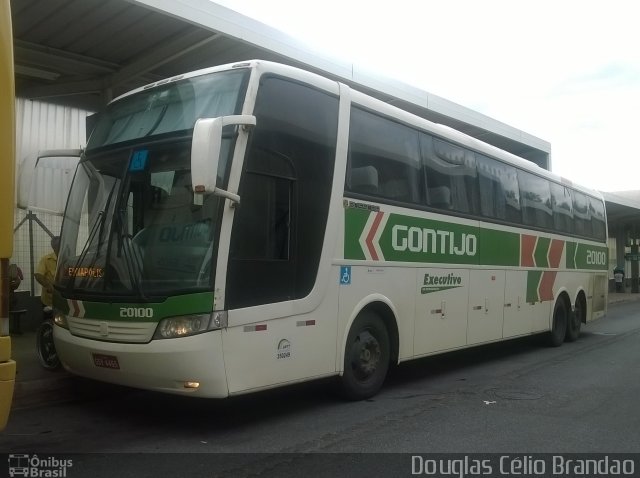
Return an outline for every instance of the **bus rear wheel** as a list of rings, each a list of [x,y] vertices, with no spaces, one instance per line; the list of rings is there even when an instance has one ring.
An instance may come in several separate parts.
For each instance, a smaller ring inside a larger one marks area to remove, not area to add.
[[[566,332],[565,341],[569,342],[573,342],[577,340],[579,336],[582,322],[586,313],[586,306],[583,300],[580,296],[576,302],[575,308],[573,312],[569,314],[569,318]]]
[[[363,312],[355,320],[349,332],[345,349],[343,376],[341,378],[341,384],[344,395],[351,400],[362,400],[374,396],[380,389],[386,377],[389,366],[390,356],[390,344],[387,329],[379,316],[369,312]]]
[[[548,332],[547,339],[548,345],[552,347],[558,347],[564,342],[567,331],[568,315],[567,307],[564,300],[561,298],[556,301],[553,314],[553,323],[551,331]]]

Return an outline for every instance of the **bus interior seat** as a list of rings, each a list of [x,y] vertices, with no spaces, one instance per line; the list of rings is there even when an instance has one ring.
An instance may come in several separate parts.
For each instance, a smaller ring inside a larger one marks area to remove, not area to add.
[[[376,168],[372,166],[366,166],[362,167],[351,168],[351,191],[366,194],[377,194],[379,185],[378,180],[378,172]]]
[[[439,186],[441,187],[429,188],[429,204],[430,206],[442,209],[452,209],[451,196],[451,192],[449,187],[445,186]]]
[[[392,179],[384,183],[382,188],[384,196],[390,199],[402,201],[413,201],[415,198],[410,190],[409,185],[407,180],[403,178],[404,179]]]

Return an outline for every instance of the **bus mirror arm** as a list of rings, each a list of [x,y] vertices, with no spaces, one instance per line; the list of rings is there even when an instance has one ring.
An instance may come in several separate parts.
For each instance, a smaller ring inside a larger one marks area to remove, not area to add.
[[[231,207],[235,207],[240,204],[240,196],[225,190],[215,187],[213,193],[214,195],[222,197],[231,200]],[[201,190],[201,186],[194,186],[194,205],[203,205],[203,200],[206,193],[205,191]]]
[[[191,152],[191,170],[194,195],[194,205],[202,204],[204,195],[208,193],[231,199],[232,205],[239,204],[240,197],[236,194],[223,190],[216,185],[223,139],[222,131],[224,126],[231,125],[241,126],[240,130],[245,134],[257,123],[254,115],[230,115],[213,118],[202,118],[197,120],[194,127]]]

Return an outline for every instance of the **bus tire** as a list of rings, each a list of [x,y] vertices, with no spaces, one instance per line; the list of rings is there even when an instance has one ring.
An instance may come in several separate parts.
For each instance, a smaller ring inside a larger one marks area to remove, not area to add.
[[[565,301],[560,298],[556,301],[553,314],[553,323],[551,331],[547,334],[547,342],[550,347],[559,347],[564,342],[567,331],[568,313]]]
[[[358,316],[352,325],[347,338],[344,359],[344,370],[341,380],[341,386],[344,396],[351,400],[362,400],[374,396],[380,389],[386,377],[390,360],[390,344],[388,332],[381,318],[373,313],[365,311]]]
[[[577,340],[579,336],[583,317],[586,312],[585,306],[582,299],[579,297],[576,302],[574,311],[569,313],[566,333],[565,340],[567,342],[573,342]]]
[[[36,351],[41,366],[48,370],[57,370],[62,365],[56,351],[53,339],[53,325],[51,320],[46,320],[41,323],[36,332]]]

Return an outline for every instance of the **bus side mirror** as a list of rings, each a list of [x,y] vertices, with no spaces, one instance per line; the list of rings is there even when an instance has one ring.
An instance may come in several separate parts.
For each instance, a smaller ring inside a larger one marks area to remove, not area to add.
[[[256,124],[256,116],[248,115],[232,115],[213,118],[202,118],[197,120],[193,132],[191,156],[191,171],[194,194],[194,204],[202,204],[203,194],[213,194],[228,198],[235,202],[239,202],[239,196],[216,187],[218,170],[222,141],[222,131],[224,126],[229,125],[243,126],[247,128]]]

